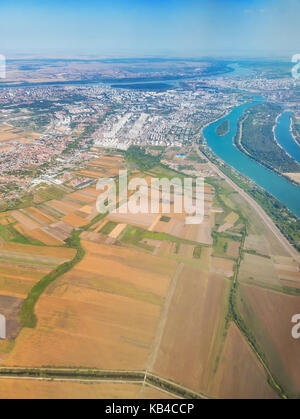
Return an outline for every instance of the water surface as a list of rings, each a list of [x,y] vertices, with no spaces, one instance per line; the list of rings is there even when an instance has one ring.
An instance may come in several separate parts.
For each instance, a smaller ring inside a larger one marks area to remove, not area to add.
[[[287,153],[298,162],[300,163],[300,148],[292,136],[290,128],[291,123],[291,119],[292,113],[290,112],[284,112],[278,119],[275,130],[275,135],[278,142]]]
[[[264,167],[238,150],[233,143],[233,139],[236,133],[238,120],[249,107],[257,105],[263,102],[262,98],[258,96],[253,96],[253,102],[241,105],[233,109],[230,114],[209,125],[202,131],[208,145],[218,157],[231,166],[254,181],[258,185],[263,188],[274,196],[284,204],[296,215],[300,218],[300,187],[293,184],[283,177]],[[229,119],[230,125],[229,132],[224,136],[218,136],[216,132],[216,128],[224,119]],[[289,130],[289,125],[285,128]]]

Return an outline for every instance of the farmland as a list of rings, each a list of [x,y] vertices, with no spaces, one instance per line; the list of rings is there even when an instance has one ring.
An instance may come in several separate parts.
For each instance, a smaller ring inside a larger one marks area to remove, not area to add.
[[[9,149],[11,143],[15,141],[19,141],[23,143],[27,143],[33,141],[38,138],[40,134],[32,132],[28,132],[21,129],[17,129],[7,124],[1,124],[0,127],[0,151],[5,151],[4,148]]]
[[[26,298],[33,287],[46,275],[58,266],[72,258],[75,253],[73,249],[49,247],[9,242],[1,242],[0,253],[0,312],[6,316],[7,322],[7,342],[3,341],[0,342],[0,359],[5,358],[9,345],[6,343],[16,338],[22,327],[22,322],[20,318],[20,312]]]
[[[290,315],[298,306],[299,265],[288,254],[273,234],[255,215],[245,200],[224,181],[216,177],[206,177],[204,192],[204,218],[201,224],[189,225],[185,223],[185,214],[174,212],[174,192],[162,200],[170,205],[167,211],[160,205],[158,213],[133,214],[126,210],[123,201],[115,213],[99,214],[96,209],[96,178],[117,175],[117,169],[137,164],[130,153],[128,163],[117,153],[95,157],[81,168],[77,168],[65,184],[51,186],[39,185],[30,204],[0,213],[0,309],[8,318],[8,340],[0,342],[0,366],[44,369],[44,367],[79,368],[128,372],[141,371],[155,374],[155,380],[168,380],[193,392],[209,397],[262,398],[297,397],[300,391],[298,377],[292,367],[296,362],[297,343],[288,339]],[[0,385],[7,396],[26,397],[32,390],[38,397],[62,395],[68,398],[85,397],[170,397],[156,388],[133,383],[42,382],[39,388],[34,380],[26,380],[26,385],[16,378],[0,378]],[[149,159],[143,171],[134,167],[128,178],[142,176],[149,184],[154,176],[171,178],[175,172],[157,163],[157,159]],[[291,354],[291,361],[286,356],[287,352]]]
[[[291,397],[298,397],[300,390],[300,383],[298,371],[300,367],[299,360],[299,342],[292,337],[290,324],[293,314],[297,312],[299,308],[299,297],[288,295],[249,285],[244,285],[240,287],[239,300],[240,310],[249,326],[253,332],[275,375],[286,389]]]
[[[76,171],[71,183],[79,186],[79,189],[73,187],[68,180],[67,185],[51,186],[43,185],[36,188],[33,201],[35,205],[27,206],[2,213],[0,220],[0,238],[3,234],[14,236],[23,237],[23,243],[25,241],[52,246],[63,246],[66,239],[70,238],[73,228],[82,227],[90,222],[97,214],[95,206],[98,195],[94,185],[90,186],[94,179],[89,179],[88,183],[80,172]],[[95,167],[96,178],[102,177],[104,168],[107,168],[104,174],[109,174],[113,164],[116,170],[123,167],[123,160],[118,157],[109,157],[103,156],[92,162]],[[89,185],[84,185],[86,181]]]
[[[276,394],[269,386],[266,379],[266,375],[263,369],[260,365],[257,359],[247,344],[237,327],[233,324],[231,324],[227,334],[226,340],[224,345],[219,364],[211,389],[213,396],[220,398],[277,398]]]
[[[45,295],[40,298],[36,311],[39,322],[36,329],[24,329],[18,339],[21,345],[17,344],[11,355],[6,361],[6,365],[19,365],[42,366],[46,364],[65,366],[67,352],[68,364],[72,366],[89,366],[114,369],[143,369],[145,364],[165,294],[176,267],[175,263],[166,267],[163,261],[150,255],[143,255],[134,250],[82,241],[86,256],[76,267],[49,286]],[[60,351],[62,344],[66,352]],[[101,265],[101,274],[98,273]]]
[[[156,373],[181,383],[195,390],[207,393],[220,350],[225,329],[225,319],[228,308],[225,302],[228,298],[229,284],[220,276],[207,273],[187,266],[182,271],[178,281],[170,307],[164,333],[153,368]]]
[[[112,383],[89,383],[79,382],[55,381],[42,381],[11,379],[0,379],[0,399],[88,399],[138,399],[142,393],[143,398],[153,398],[157,399],[164,398],[172,398],[159,390],[147,386],[142,390],[142,384]]]

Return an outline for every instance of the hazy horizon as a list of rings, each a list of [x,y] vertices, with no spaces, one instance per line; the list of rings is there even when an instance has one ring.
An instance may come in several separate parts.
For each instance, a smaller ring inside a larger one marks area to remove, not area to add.
[[[4,4],[0,6],[1,23],[0,28],[0,53],[15,57],[26,56],[41,57],[95,57],[99,58],[112,57],[130,57],[197,58],[214,57],[225,58],[288,57],[299,51],[300,27],[298,20],[300,15],[300,0],[170,0],[131,0],[125,1],[117,0],[112,4],[102,0],[88,0],[84,2],[77,0],[67,0],[62,3],[57,0],[40,2],[33,0],[15,0],[14,4]]]

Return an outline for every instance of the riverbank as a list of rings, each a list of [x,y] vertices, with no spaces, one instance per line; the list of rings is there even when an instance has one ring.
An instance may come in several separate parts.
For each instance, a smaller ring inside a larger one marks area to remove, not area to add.
[[[289,173],[285,173],[285,177],[286,175],[294,184],[299,185],[300,185],[300,173],[297,173],[291,172]]]
[[[245,111],[250,108],[263,102],[263,98],[253,95],[253,101],[236,107],[230,111],[228,115],[221,118],[217,121],[210,124],[203,128],[202,134],[204,142],[217,157],[222,161],[226,163],[242,175],[251,180],[257,185],[264,190],[278,201],[278,209],[282,211],[285,206],[297,217],[300,217],[300,203],[299,199],[300,187],[289,178],[267,168],[259,163],[254,159],[245,154],[235,146],[233,140],[237,132],[239,119],[243,117]],[[228,134],[221,138],[215,133],[216,126],[225,119],[230,119],[230,130]],[[294,171],[290,170],[289,173]]]
[[[287,178],[293,183],[297,185],[300,185],[300,173],[294,172],[286,172],[282,175]],[[281,145],[278,141],[277,137],[276,136],[276,127],[278,123],[279,119],[283,114],[285,112],[282,112],[282,113],[278,115],[275,121],[275,123],[273,127],[273,131],[274,139],[279,147],[280,147],[292,158],[293,158]],[[292,126],[293,122],[291,117],[290,119],[290,134],[294,141],[297,146],[300,146],[297,141],[292,129]]]
[[[277,220],[273,220],[265,211],[255,199],[248,194],[245,190],[226,174],[225,175],[223,166],[223,170],[213,161],[205,151],[206,150],[201,149],[201,152],[207,157],[209,166],[235,190],[247,201],[256,212],[266,225],[272,232],[281,243],[283,246],[294,259],[300,262],[300,255],[297,249],[290,242],[283,232],[281,232],[276,223]],[[198,148],[197,150],[198,154],[199,152]]]
[[[235,135],[233,139],[233,143],[239,151],[247,156],[261,166],[276,173],[278,175],[290,182],[296,186],[298,186],[298,182],[285,173],[290,173],[291,172],[285,172],[281,171],[272,165],[267,163],[265,160],[258,159],[257,157],[249,153],[243,145],[242,143],[243,129],[243,124],[247,119],[249,115],[247,113],[245,116],[241,116],[237,122],[237,130]],[[276,144],[281,150],[284,153],[291,159],[296,162],[293,156],[288,153],[286,149],[282,146],[278,140],[277,140],[275,132],[277,124],[279,119],[283,114],[284,112],[277,116],[274,123],[272,127],[272,132],[274,140]],[[298,173],[292,171],[291,173]]]
[[[235,137],[234,138],[234,143],[238,149],[251,158],[253,158],[252,157],[248,151],[243,147],[242,142],[243,128],[243,124],[246,120],[248,117],[248,115],[246,115],[239,123],[238,121],[237,132],[237,133]]]
[[[300,139],[298,142],[298,138],[297,140],[295,133],[294,135],[294,128],[293,130],[294,122],[292,118],[291,117],[290,125],[290,129],[291,135],[297,145],[300,147]]]
[[[283,111],[276,119],[273,129],[274,138],[276,142],[285,152],[291,158],[299,164],[300,162],[300,147],[296,140],[295,136],[293,136],[292,130],[291,125],[292,127],[292,113],[289,111]],[[291,170],[291,172],[297,172],[292,170]]]

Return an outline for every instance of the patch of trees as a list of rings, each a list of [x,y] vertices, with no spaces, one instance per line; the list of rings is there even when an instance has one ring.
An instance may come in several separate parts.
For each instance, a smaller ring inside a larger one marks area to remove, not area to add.
[[[150,154],[146,154],[144,150],[141,148],[137,146],[131,145],[125,153],[125,156],[126,160],[135,164],[139,167],[140,170],[144,171],[149,170],[161,163],[160,162],[160,156],[154,156]]]
[[[216,134],[219,136],[224,136],[228,134],[229,130],[230,124],[228,119],[226,119],[217,126],[216,130]]]
[[[251,157],[268,168],[281,172],[300,172],[300,165],[293,159],[279,146],[274,137],[273,128],[275,124],[276,118],[281,112],[281,108],[278,104],[264,103],[247,110],[240,119],[239,124],[242,124],[242,129],[241,144],[239,144],[239,139],[240,131],[238,129],[234,140],[236,145],[242,152],[246,151]]]

